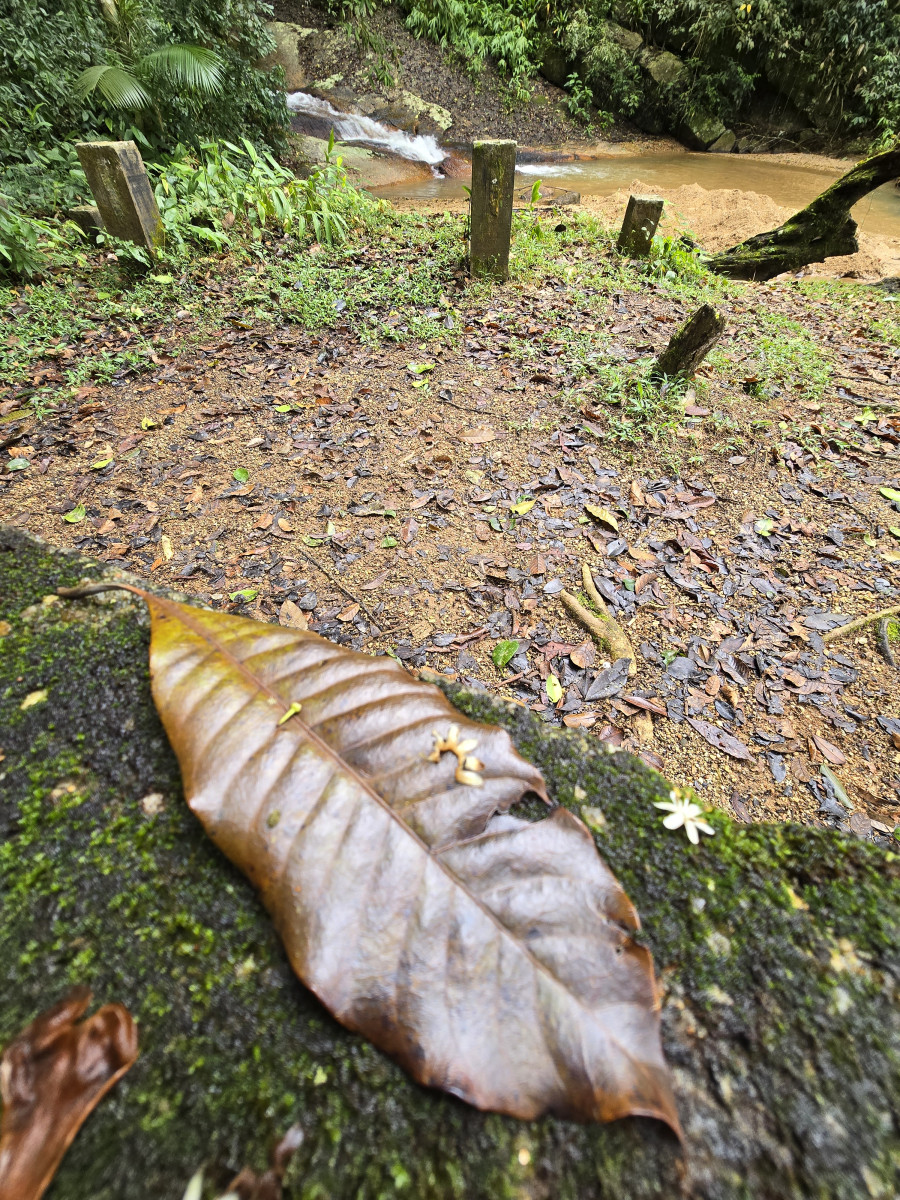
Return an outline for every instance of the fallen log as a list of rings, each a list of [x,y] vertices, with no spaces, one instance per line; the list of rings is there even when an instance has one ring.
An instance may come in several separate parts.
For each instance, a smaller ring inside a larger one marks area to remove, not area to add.
[[[870,192],[900,175],[900,147],[872,157],[856,165],[805,208],[799,211],[777,229],[756,235],[727,250],[708,258],[705,263],[712,272],[738,279],[765,281],[782,272],[794,270],[829,258],[852,254],[858,251],[857,226],[849,210]]]

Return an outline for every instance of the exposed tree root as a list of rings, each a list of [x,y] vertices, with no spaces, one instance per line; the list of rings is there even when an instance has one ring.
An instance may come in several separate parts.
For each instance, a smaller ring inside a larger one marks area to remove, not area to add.
[[[900,614],[900,604],[858,618],[844,625],[831,630],[823,635],[823,643],[829,643],[840,637],[864,627],[870,623]]]
[[[589,598],[601,615],[594,615],[573,596],[565,590],[560,593],[561,600],[572,616],[589,631],[598,645],[607,649],[614,660],[625,658],[629,660],[628,675],[636,674],[636,655],[630,640],[620,625],[610,615],[606,604],[596,587],[589,565],[583,562],[582,567],[583,585]],[[653,739],[652,715],[648,712],[640,711],[633,719],[632,725],[639,742],[643,743]]]
[[[857,225],[849,213],[852,206],[874,189],[900,175],[900,148],[871,157],[855,166],[812,202],[775,230],[756,235],[722,253],[710,256],[706,265],[714,272],[738,279],[767,280],[778,274],[833,257],[858,252]]]

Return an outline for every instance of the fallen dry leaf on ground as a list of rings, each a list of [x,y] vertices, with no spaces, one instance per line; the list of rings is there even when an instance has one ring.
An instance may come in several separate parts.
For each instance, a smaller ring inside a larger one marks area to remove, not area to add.
[[[303,1142],[303,1129],[298,1125],[291,1126],[271,1152],[269,1169],[260,1174],[250,1168],[244,1168],[231,1182],[227,1190],[226,1196],[235,1196],[240,1200],[282,1200],[282,1181],[291,1159]]]
[[[102,1098],[132,1066],[138,1054],[137,1031],[128,1010],[117,1004],[104,1005],[94,1015],[77,1025],[92,1000],[88,988],[78,987],[51,1009],[44,1011],[8,1045],[0,1061],[0,1098],[4,1107],[0,1124],[0,1200],[39,1200],[50,1183],[64,1155],[83,1122]]]
[[[365,1035],[399,1061],[420,1082],[445,1089],[477,1106],[530,1120],[548,1112],[575,1119],[606,1121],[631,1114],[655,1117],[679,1128],[659,1039],[658,1004],[650,954],[630,936],[640,926],[632,904],[600,858],[587,828],[565,808],[536,823],[501,815],[529,790],[547,799],[541,774],[517,754],[506,731],[464,719],[435,687],[412,678],[398,663],[344,649],[314,634],[192,608],[118,584],[144,598],[152,616],[151,669],[154,698],[182,768],[187,801],[219,848],[252,880],[275,921],[296,972],[344,1025]]]

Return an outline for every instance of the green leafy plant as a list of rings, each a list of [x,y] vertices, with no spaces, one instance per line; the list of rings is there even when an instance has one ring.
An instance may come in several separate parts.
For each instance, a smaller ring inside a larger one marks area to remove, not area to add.
[[[46,263],[46,251],[63,245],[69,240],[68,234],[74,227],[61,227],[28,215],[20,210],[8,197],[0,194],[0,277],[29,278],[39,273]]]
[[[140,117],[152,111],[161,127],[163,122],[156,97],[165,89],[180,89],[189,96],[193,94],[216,96],[222,92],[223,62],[214,51],[202,46],[182,44],[158,44],[161,32],[146,11],[141,0],[99,0],[111,34],[110,61],[88,67],[75,81],[74,90],[83,99],[96,90],[106,103],[115,109],[133,112]]]
[[[0,6],[0,171],[3,177],[2,190],[29,212],[50,213],[88,199],[86,184],[74,153],[74,141],[101,137],[132,138],[137,117],[132,110],[115,107],[104,99],[100,85],[81,96],[75,84],[89,69],[104,66],[128,68],[120,55],[121,37],[97,0],[9,0]],[[150,55],[150,81],[138,78],[140,86],[152,96],[155,108],[138,115],[150,146],[142,144],[144,158],[170,153],[179,142],[192,145],[224,135],[234,140],[247,135],[255,144],[281,151],[288,119],[280,69],[261,70],[253,66],[272,50],[274,44],[264,22],[269,14],[264,0],[140,0],[140,19],[146,30],[132,47],[137,59]],[[191,74],[191,65],[168,53],[172,46],[198,47],[200,59],[212,53],[219,63],[221,85],[215,95],[172,81]]]
[[[450,50],[475,73],[488,57],[501,73],[511,78],[513,98],[524,99],[529,95],[525,80],[535,72],[540,58],[541,33],[538,14],[548,6],[537,0],[509,0],[505,3],[488,0],[406,0],[407,26],[417,37],[429,39]]]
[[[573,72],[568,77],[565,86],[568,94],[566,100],[566,108],[570,115],[583,123],[587,129],[591,128],[593,120],[592,112],[593,94],[591,88],[587,86],[577,73]]]
[[[197,153],[185,147],[163,165],[150,168],[157,178],[155,190],[170,249],[189,242],[206,243],[221,248],[233,241],[235,228],[257,242],[268,231],[299,237],[310,237],[329,246],[344,241],[352,224],[363,224],[379,205],[348,184],[340,156],[335,157],[333,133],[323,163],[306,179],[298,179],[269,152],[257,150],[248,138],[240,146],[230,142],[204,142]]]

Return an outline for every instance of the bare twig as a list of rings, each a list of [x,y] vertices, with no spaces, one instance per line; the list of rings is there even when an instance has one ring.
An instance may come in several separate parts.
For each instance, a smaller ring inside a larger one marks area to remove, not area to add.
[[[305,559],[325,576],[336,587],[357,604],[371,622],[378,624],[377,619],[362,601],[349,589],[345,586],[330,572],[313,557],[298,547],[294,546],[291,551],[298,554]]]
[[[900,614],[900,604],[895,606],[872,613],[858,618],[845,625],[836,628],[823,635],[823,642],[827,644],[847,634],[855,631],[873,622],[889,617]]]

